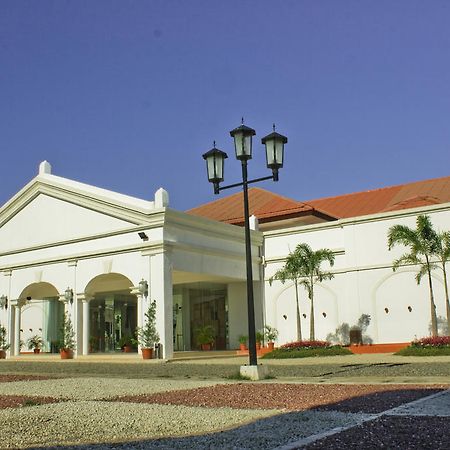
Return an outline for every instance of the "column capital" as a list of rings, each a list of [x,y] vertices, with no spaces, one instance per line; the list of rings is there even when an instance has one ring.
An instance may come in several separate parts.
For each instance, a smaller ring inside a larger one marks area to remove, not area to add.
[[[77,293],[76,296],[77,299],[87,303],[94,299],[94,296],[88,294],[82,293]]]
[[[139,287],[140,286],[134,286],[130,288],[130,293],[137,296],[139,298],[143,298],[144,296],[141,291]]]

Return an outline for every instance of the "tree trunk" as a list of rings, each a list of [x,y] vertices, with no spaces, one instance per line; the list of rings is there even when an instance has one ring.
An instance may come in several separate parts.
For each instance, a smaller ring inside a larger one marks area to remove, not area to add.
[[[311,284],[310,291],[310,300],[311,304],[310,313],[310,340],[313,341],[315,340],[315,330],[314,309],[314,297],[313,286],[313,282],[314,281],[310,280]]]
[[[450,336],[450,304],[448,288],[447,278],[445,266],[445,261],[443,261],[443,272],[444,282],[445,294],[446,304],[447,324],[447,335]]]
[[[432,336],[438,336],[437,319],[436,312],[436,308],[434,300],[434,296],[432,283],[431,272],[428,256],[426,256],[426,258],[428,277],[430,296],[431,322]]]
[[[296,302],[296,308],[297,312],[296,316],[297,324],[297,341],[301,341],[302,339],[301,321],[300,310],[299,298],[298,291],[298,284],[299,283],[295,282]]]

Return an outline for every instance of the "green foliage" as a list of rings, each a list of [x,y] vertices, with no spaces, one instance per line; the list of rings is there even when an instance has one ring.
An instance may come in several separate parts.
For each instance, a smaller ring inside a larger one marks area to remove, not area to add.
[[[204,326],[197,327],[195,330],[195,335],[196,343],[200,345],[205,344],[213,344],[215,340],[215,330],[213,326],[211,325],[202,325]]]
[[[301,326],[300,309],[298,297],[298,285],[302,285],[306,289],[310,303],[310,340],[315,340],[315,324],[314,301],[314,285],[327,280],[331,280],[334,276],[330,271],[323,271],[321,267],[324,262],[328,262],[331,267],[334,265],[335,257],[332,251],[326,248],[315,251],[306,243],[301,243],[288,256],[284,267],[278,271],[269,280],[270,284],[274,280],[278,280],[283,283],[287,280],[293,280],[296,292],[297,314],[297,340],[302,341],[301,330]]]
[[[10,346],[7,342],[6,336],[7,334],[6,328],[4,326],[0,325],[0,350],[4,350],[4,351],[8,350]]]
[[[72,324],[71,320],[68,314],[64,314],[63,318],[63,322],[60,331],[60,342],[59,344],[60,350],[73,350],[76,348],[75,337],[75,333]]]
[[[142,348],[153,348],[155,344],[159,341],[159,335],[156,329],[156,301],[154,300],[150,303],[145,316],[145,323],[143,327],[137,327],[136,330],[137,340],[139,344]]]
[[[247,344],[248,340],[248,336],[246,335],[239,335],[238,338],[238,340],[240,344],[245,344],[243,345]]]
[[[450,346],[444,347],[420,347],[411,346],[404,348],[399,351],[395,353],[395,355],[406,356],[450,356]]]
[[[390,251],[394,246],[399,244],[409,248],[409,253],[405,253],[397,259],[393,261],[393,271],[404,265],[417,265],[419,269],[415,277],[417,284],[420,284],[422,277],[427,274],[430,296],[432,331],[433,336],[437,336],[437,329],[436,306],[435,306],[431,273],[437,266],[432,260],[433,255],[438,251],[438,236],[434,229],[428,216],[424,215],[419,215],[416,220],[416,229],[412,229],[404,225],[395,225],[391,227],[388,232],[388,246]]]
[[[264,341],[264,333],[260,331],[256,331],[255,335],[255,339],[256,341],[257,342],[262,344]]]
[[[29,350],[40,349],[43,345],[43,341],[40,335],[35,335],[27,339],[27,346]]]
[[[264,327],[264,335],[268,342],[272,342],[276,340],[279,334],[278,330],[276,328],[266,324]]]
[[[332,346],[330,347],[321,347],[307,348],[301,347],[293,349],[281,349],[283,348],[276,349],[269,353],[265,354],[262,358],[267,359],[287,359],[296,358],[317,357],[321,357],[343,355],[351,355],[352,353],[347,349],[340,346]]]

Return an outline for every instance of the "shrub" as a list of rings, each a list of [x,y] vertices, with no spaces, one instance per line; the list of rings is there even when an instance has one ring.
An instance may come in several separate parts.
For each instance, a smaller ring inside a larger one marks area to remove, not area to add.
[[[396,355],[407,356],[445,356],[450,355],[450,336],[437,336],[433,337],[427,337],[416,340],[411,343],[411,345],[403,349],[396,353]]]
[[[290,350],[294,349],[305,348],[319,348],[330,347],[333,345],[329,342],[325,341],[316,341],[318,340],[312,341],[307,340],[305,341],[297,341],[285,344],[279,347],[282,349]]]
[[[349,349],[338,346],[327,346],[325,347],[302,347],[292,348],[288,349],[284,348],[275,349],[275,350],[262,356],[262,358],[267,359],[289,359],[294,358],[317,357],[321,357],[343,355],[347,355],[352,354]]]
[[[433,337],[428,337],[422,338],[411,343],[411,346],[416,347],[426,348],[431,347],[445,347],[450,346],[450,336],[435,336]]]

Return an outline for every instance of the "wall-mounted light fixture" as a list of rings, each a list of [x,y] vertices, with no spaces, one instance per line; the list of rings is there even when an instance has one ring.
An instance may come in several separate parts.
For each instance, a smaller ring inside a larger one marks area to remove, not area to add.
[[[139,282],[139,291],[144,297],[148,297],[148,282],[143,279]]]
[[[69,286],[65,291],[64,296],[65,300],[66,300],[71,303],[72,305],[74,296],[73,291]]]
[[[138,235],[143,241],[148,241],[149,238],[148,237],[145,232],[139,232]]]
[[[0,308],[3,309],[7,309],[8,307],[8,299],[6,295],[2,295],[0,298]]]

